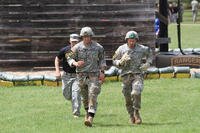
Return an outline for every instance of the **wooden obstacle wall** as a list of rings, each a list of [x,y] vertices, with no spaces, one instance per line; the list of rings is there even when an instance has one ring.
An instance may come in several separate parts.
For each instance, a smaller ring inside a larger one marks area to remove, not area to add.
[[[155,15],[155,0],[0,0],[0,68],[17,67],[41,67],[54,66],[54,59],[60,49],[68,43],[70,33],[79,33],[81,28],[85,26],[90,26],[94,31],[95,35],[94,39],[104,46],[106,54],[106,59],[109,63],[114,52],[118,46],[124,43],[124,37],[127,31],[131,30],[135,30],[139,33],[140,39],[140,43],[147,45],[154,49],[155,45],[154,20]]]

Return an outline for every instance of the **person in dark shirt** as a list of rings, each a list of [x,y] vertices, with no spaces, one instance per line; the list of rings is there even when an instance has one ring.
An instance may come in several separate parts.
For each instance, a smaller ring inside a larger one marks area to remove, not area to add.
[[[66,53],[70,52],[71,48],[79,42],[79,35],[75,34],[71,34],[70,37],[70,45],[68,45],[64,47],[60,50],[58,55],[56,56],[55,61],[55,74],[57,79],[62,79],[62,88],[63,96],[64,96],[66,100],[71,100],[72,104],[72,112],[75,118],[78,118],[80,115],[81,101],[80,90],[78,84],[78,83],[76,80],[76,68],[74,67],[70,67],[65,56]],[[62,60],[62,66],[63,72],[61,75],[60,68],[60,63]]]

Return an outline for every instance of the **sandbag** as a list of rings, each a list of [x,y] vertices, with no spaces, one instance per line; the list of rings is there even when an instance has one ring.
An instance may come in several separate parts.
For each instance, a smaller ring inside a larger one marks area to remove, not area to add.
[[[52,86],[56,87],[59,86],[59,82],[55,76],[49,75],[44,75],[44,80],[43,85],[48,86]]]
[[[118,75],[118,70],[120,70],[116,67],[115,66],[111,66],[108,70],[105,70],[105,76],[107,77],[111,76],[115,76]]]
[[[200,72],[195,72],[195,78],[200,78]]]
[[[159,69],[155,67],[151,67],[149,68],[148,68],[145,74],[145,77],[143,78],[148,79],[158,79],[160,75],[159,74]]]
[[[7,87],[13,87],[14,85],[12,81],[8,81],[0,80],[0,86]]]
[[[193,54],[200,55],[200,48],[196,48],[194,49],[193,50]]]
[[[174,67],[174,73],[190,73],[190,67]]]
[[[122,69],[118,69],[117,74],[118,75],[120,75],[122,71]]]
[[[152,73],[151,74],[159,73],[159,69],[155,67],[151,67],[147,69],[146,73],[148,74]]]
[[[173,73],[174,72],[174,68],[172,67],[165,67],[163,68],[159,68],[159,73]]]
[[[160,74],[158,73],[149,73],[145,75],[144,78],[147,79],[159,79],[160,78]]]
[[[180,50],[181,49],[177,48],[172,51],[174,52],[178,52],[179,54]]]
[[[195,48],[194,47],[193,52],[199,52],[200,54],[200,48]]]
[[[118,81],[119,80],[119,76],[108,76],[110,77],[105,77],[105,81]]]
[[[166,67],[162,68],[159,68],[160,78],[174,78],[174,68],[172,67]]]
[[[1,73],[1,79],[5,81],[12,81],[14,76],[14,75],[6,73]]]
[[[20,81],[24,82],[22,81],[28,81],[28,76],[27,75],[25,76],[20,76],[16,75],[18,76],[14,75],[12,81],[15,81],[13,82],[17,81],[21,82]]]
[[[49,75],[44,75],[44,80],[51,81],[57,81],[57,78],[55,76]]]
[[[189,73],[176,73],[175,76],[175,78],[191,78],[191,74]]]
[[[3,80],[3,73],[5,72],[0,72],[0,80]]]
[[[194,49],[195,48],[187,48],[182,50],[184,51],[182,52],[185,52],[192,53]]]
[[[28,75],[29,82],[30,81],[43,80],[44,79],[44,75]]]

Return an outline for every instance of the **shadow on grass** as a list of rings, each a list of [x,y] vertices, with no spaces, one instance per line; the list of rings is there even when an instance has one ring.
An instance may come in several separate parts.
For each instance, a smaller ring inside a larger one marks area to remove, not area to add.
[[[95,122],[94,125],[94,127],[134,127],[134,125],[128,124],[129,123],[125,124],[104,124]]]
[[[94,125],[94,127],[98,126],[103,127],[134,127],[138,126],[136,127],[143,126],[155,126],[170,125],[178,125],[183,123],[179,122],[173,122],[159,123],[143,123],[139,125],[134,124],[134,125],[128,123],[126,124],[116,124],[118,123],[114,124],[115,123],[111,124],[104,124],[95,122]]]
[[[101,114],[97,116],[104,117],[116,117],[118,115],[116,114]]]
[[[183,123],[179,122],[170,122],[156,123],[144,123],[146,122],[142,123],[142,125],[147,126],[154,126],[167,125],[178,125]]]

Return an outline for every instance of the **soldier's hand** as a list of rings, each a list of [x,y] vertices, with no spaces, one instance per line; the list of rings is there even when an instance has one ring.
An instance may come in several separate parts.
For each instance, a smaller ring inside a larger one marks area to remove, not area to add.
[[[101,73],[100,71],[99,80],[102,85],[105,80],[105,75],[102,71]]]
[[[61,73],[59,72],[55,72],[56,79],[61,79]]]
[[[85,62],[83,61],[78,61],[76,62],[77,61],[73,62],[73,65],[77,67],[82,67],[83,66]]]
[[[145,71],[150,67],[150,64],[148,63],[143,64],[140,68],[140,70]]]
[[[130,55],[129,57],[128,53],[125,53],[120,60],[119,64],[122,65],[126,64],[127,62],[131,60]]]

